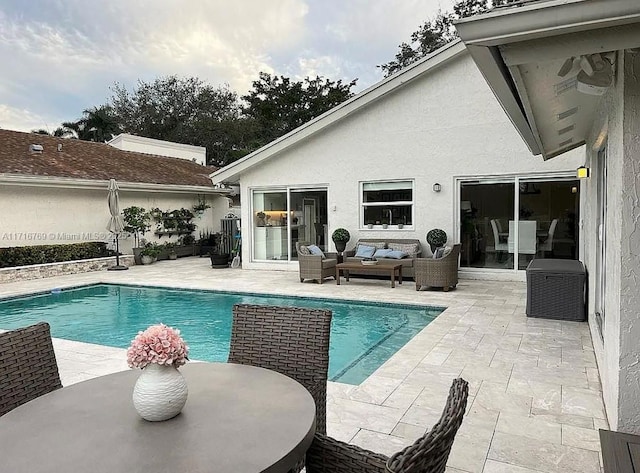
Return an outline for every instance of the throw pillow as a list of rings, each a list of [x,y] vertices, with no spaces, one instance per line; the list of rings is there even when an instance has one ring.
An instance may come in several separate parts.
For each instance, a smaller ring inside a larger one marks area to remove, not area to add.
[[[407,253],[412,256],[416,254],[420,251],[419,243],[403,243],[389,242],[388,247],[393,250],[403,251],[403,252]]]
[[[314,245],[310,245],[307,247],[311,254],[314,255],[320,256],[324,259],[325,258],[325,254],[323,252],[318,246]]]
[[[445,246],[444,248],[445,248],[443,253],[443,257],[445,257],[451,253],[453,249],[453,248],[449,246]]]
[[[372,258],[376,250],[376,248],[372,246],[361,245],[359,244],[356,251],[355,257],[364,258]]]
[[[394,250],[388,249],[378,249],[375,251],[374,258],[384,258],[388,257],[388,254]]]
[[[443,257],[444,255],[445,247],[437,247],[433,253],[433,259],[439,259]]]
[[[373,247],[377,249],[381,249],[385,248],[386,242],[384,241],[377,241],[359,240],[357,245],[364,245]]]
[[[403,251],[397,250],[392,250],[387,254],[386,258],[398,259],[402,259],[410,256],[409,255],[409,254]]]
[[[298,253],[301,255],[311,255],[311,253],[308,248],[308,247],[304,245],[300,245],[298,249]]]

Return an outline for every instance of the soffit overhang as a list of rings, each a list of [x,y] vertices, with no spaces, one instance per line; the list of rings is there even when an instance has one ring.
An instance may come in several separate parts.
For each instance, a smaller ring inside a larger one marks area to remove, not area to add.
[[[497,98],[533,154],[549,159],[579,146],[585,142],[591,130],[602,96],[586,94],[578,89],[579,57],[600,54],[615,64],[616,51],[640,47],[640,3],[635,0],[555,0],[496,10],[488,14],[463,20],[456,24],[460,36]],[[577,58],[573,69],[562,78],[558,73],[570,57]]]

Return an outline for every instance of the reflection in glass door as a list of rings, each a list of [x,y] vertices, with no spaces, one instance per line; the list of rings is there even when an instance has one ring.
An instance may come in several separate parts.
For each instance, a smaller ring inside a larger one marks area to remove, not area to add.
[[[461,183],[460,195],[461,229],[461,267],[513,269],[513,259],[509,258],[508,247],[508,222],[513,219],[514,211],[514,179],[503,181],[473,181]]]
[[[556,258],[577,259],[579,208],[579,183],[576,179],[556,178],[516,178],[497,180],[479,180],[460,182],[460,205],[461,267],[507,269],[524,270],[533,258]]]
[[[327,189],[270,189],[268,190],[254,190],[252,194],[252,212],[253,260],[262,261],[286,261],[297,258],[295,247],[296,242],[303,241],[315,244],[325,251],[327,250]]]
[[[519,215],[518,234],[517,238],[519,259],[518,269],[525,269],[530,261],[535,258],[576,259],[579,215],[579,181],[574,179],[568,180],[552,180],[546,179],[522,179],[518,180],[519,192]]]

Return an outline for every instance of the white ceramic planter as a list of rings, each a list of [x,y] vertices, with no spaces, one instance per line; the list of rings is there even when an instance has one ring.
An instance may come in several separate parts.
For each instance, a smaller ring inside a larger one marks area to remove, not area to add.
[[[175,366],[160,365],[153,363],[144,368],[134,387],[133,396],[133,403],[136,410],[143,419],[150,421],[161,421],[170,419],[180,413],[186,402],[188,394],[187,386],[184,378]]]

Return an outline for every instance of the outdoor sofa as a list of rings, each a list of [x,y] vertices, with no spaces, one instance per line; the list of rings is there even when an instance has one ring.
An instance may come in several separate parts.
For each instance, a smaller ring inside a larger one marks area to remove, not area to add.
[[[399,250],[408,254],[408,256],[400,259],[381,257],[375,257],[379,262],[392,262],[402,264],[402,278],[409,277],[413,278],[415,273],[415,260],[421,256],[422,250],[420,240],[416,239],[377,239],[363,238],[358,240],[354,248],[344,253],[344,262],[360,262],[364,259],[356,256],[358,245],[374,246],[377,249],[384,249]],[[388,271],[383,270],[378,274],[381,276],[388,276]],[[349,270],[350,276],[359,274],[357,270]],[[371,274],[378,275],[376,272],[367,270],[366,274]]]

